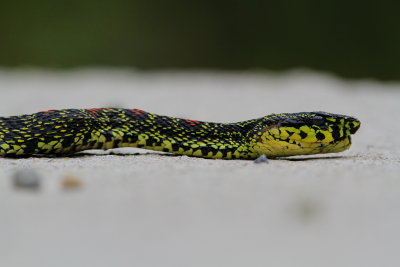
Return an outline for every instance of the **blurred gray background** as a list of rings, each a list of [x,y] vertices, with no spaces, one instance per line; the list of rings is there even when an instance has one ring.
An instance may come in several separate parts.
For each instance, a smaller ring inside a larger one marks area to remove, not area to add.
[[[333,72],[344,77],[361,78],[400,79],[400,18],[397,13],[400,9],[400,2],[390,1],[299,0],[265,1],[256,0],[240,1],[209,0],[195,1],[172,0],[168,1],[120,0],[52,1],[48,0],[26,1],[4,1],[1,6],[0,27],[0,66],[32,66],[66,68],[88,66],[103,66],[132,67],[140,69],[186,69],[190,68],[203,69],[246,70],[250,69],[283,70],[300,67]]]

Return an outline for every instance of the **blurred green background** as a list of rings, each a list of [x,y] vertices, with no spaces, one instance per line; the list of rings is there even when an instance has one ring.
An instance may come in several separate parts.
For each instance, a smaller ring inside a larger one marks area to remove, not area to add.
[[[206,0],[200,1],[166,0],[118,0],[110,1],[100,0],[72,1],[58,0],[20,1],[2,1],[0,21],[0,66],[18,67],[25,66],[66,68],[88,66],[104,66],[131,67],[144,69],[178,68],[244,70],[252,69],[281,70],[301,67],[332,72],[345,77],[359,78],[400,79],[400,15],[400,1],[379,1],[303,0],[262,1],[254,0]]]

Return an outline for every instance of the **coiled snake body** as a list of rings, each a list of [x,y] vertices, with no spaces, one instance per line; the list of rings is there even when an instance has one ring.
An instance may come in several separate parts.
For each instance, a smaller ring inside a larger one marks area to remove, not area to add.
[[[234,123],[215,123],[183,119],[153,114],[137,109],[99,108],[97,109],[70,109],[52,110],[26,115],[6,117],[0,118],[0,156],[28,156],[36,154],[50,154],[65,155],[88,149],[107,149],[119,147],[136,147],[185,155],[207,158],[238,159],[253,159],[263,154],[269,157],[279,157],[299,155],[340,152],[349,148],[351,144],[350,134],[355,134],[361,123],[353,117],[320,112],[313,112],[273,114],[257,119]]]

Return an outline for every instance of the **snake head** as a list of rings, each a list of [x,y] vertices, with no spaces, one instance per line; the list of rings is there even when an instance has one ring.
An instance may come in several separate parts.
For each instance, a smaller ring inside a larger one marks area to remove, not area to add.
[[[353,117],[323,112],[302,112],[304,113],[282,114],[274,114],[264,118],[264,124],[254,137],[253,142],[253,148],[257,153],[264,154],[274,157],[288,156],[304,154],[334,153],[346,150],[351,146],[351,135],[357,132],[360,126],[360,122]]]

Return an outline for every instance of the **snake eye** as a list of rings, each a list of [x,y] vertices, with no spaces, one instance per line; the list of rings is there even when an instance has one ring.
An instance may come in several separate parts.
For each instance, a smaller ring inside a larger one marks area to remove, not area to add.
[[[312,123],[315,125],[319,126],[323,126],[325,121],[323,117],[319,116],[314,116],[312,119]]]

